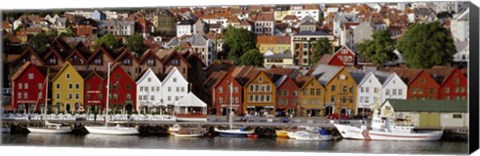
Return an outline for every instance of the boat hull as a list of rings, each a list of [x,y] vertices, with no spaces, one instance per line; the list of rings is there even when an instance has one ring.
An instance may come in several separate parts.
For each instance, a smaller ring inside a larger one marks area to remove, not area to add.
[[[288,131],[284,130],[276,130],[275,133],[277,137],[284,138],[289,138],[288,133],[287,135]]]
[[[94,134],[113,135],[135,135],[139,134],[139,132],[136,128],[130,127],[112,127],[106,126],[108,127],[102,126],[85,126],[85,127],[89,133]]]
[[[254,130],[245,131],[240,129],[229,129],[223,130],[215,128],[215,132],[219,133],[220,136],[233,137],[245,137],[249,134],[253,134],[254,132]]]
[[[2,133],[10,133],[11,131],[11,129],[9,128],[5,128],[5,127],[1,129]]]
[[[51,134],[64,134],[69,133],[73,130],[69,127],[61,127],[57,129],[40,128],[38,128],[28,127],[27,129],[31,132],[29,133],[34,133]]]
[[[441,139],[442,135],[443,135],[443,131],[433,131],[422,133],[396,133],[379,131],[363,130],[357,127],[347,125],[343,125],[335,124],[334,125],[342,136],[344,138],[348,139],[371,140],[387,140],[410,141],[433,141]]]
[[[176,137],[203,137],[204,135],[204,133],[194,134],[180,134],[175,132],[171,132],[171,136],[172,135]]]

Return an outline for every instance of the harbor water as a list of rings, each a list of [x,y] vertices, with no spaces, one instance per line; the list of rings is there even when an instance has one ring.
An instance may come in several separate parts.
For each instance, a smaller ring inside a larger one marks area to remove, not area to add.
[[[281,138],[258,138],[260,139],[246,138],[212,137],[188,138],[178,138],[171,136],[112,136],[88,134],[87,135],[53,134],[3,134],[2,136],[2,145],[19,146],[38,146],[45,147],[49,146],[66,147],[87,147],[96,148],[100,147],[111,148],[125,148],[148,149],[179,149],[212,150],[239,150],[262,151],[289,151],[318,152],[364,153],[376,153],[429,154],[468,154],[468,141],[449,141],[417,142],[395,141],[376,141],[350,140],[342,139],[335,141],[306,141]]]

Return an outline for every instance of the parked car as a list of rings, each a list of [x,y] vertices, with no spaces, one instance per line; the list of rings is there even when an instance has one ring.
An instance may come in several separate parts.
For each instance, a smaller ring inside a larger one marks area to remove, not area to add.
[[[326,117],[329,119],[349,119],[352,117],[344,114],[343,114],[339,116],[338,113],[333,113],[335,114],[331,114]]]

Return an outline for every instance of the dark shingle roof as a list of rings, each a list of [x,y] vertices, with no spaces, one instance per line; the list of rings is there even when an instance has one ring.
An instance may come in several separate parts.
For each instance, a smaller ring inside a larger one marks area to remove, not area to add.
[[[455,101],[433,100],[402,100],[397,99],[393,100],[387,100],[391,105],[396,112],[414,111],[417,112],[467,112],[468,108],[467,101]]]

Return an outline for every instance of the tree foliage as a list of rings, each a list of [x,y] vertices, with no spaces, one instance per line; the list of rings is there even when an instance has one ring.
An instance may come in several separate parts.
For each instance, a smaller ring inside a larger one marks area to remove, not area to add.
[[[328,54],[332,54],[333,51],[331,43],[328,38],[320,38],[318,41],[313,44],[313,48],[314,56],[311,64],[313,65],[314,64],[320,60],[323,55]]]
[[[142,54],[149,48],[144,44],[144,40],[143,37],[139,34],[134,34],[134,35],[127,37],[126,40],[125,46],[131,51],[141,54]]]
[[[445,28],[438,22],[425,24],[423,23],[417,23],[410,25],[405,33],[401,39],[397,44],[397,48],[402,54],[407,65],[414,68],[429,68],[435,65],[447,65],[451,63],[453,59],[453,55],[457,52],[451,35],[449,31]]]
[[[251,49],[255,49],[256,47],[256,37],[254,33],[244,29],[240,28],[235,28],[230,26],[225,33],[222,38],[224,44],[223,45],[223,49],[228,53],[228,57],[229,59],[234,61],[235,64],[240,64],[240,59],[239,59],[243,54],[244,53]]]
[[[47,33],[43,32],[41,32],[37,34],[32,36],[29,36],[27,43],[27,45],[34,49],[35,50],[39,51],[43,51],[47,49],[48,45],[55,39],[56,36],[57,35],[52,32]]]
[[[94,46],[95,49],[99,47],[101,44],[105,44],[108,47],[112,47],[112,49],[115,49],[121,46],[121,44],[120,40],[115,37],[115,36],[111,34],[108,34],[96,39]]]
[[[264,59],[262,54],[256,49],[251,49],[245,53],[239,58],[241,66],[242,65],[252,66],[263,67]]]
[[[362,56],[370,58],[371,62],[379,65],[383,65],[385,63],[392,61],[393,61],[398,58],[397,57],[394,52],[395,48],[395,41],[391,38],[391,34],[386,30],[379,30],[372,35],[372,39],[365,40],[362,42],[356,45],[357,52]]]
[[[67,28],[65,32],[61,32],[60,35],[60,36],[65,37],[74,37],[75,35],[75,34],[72,29],[68,28]]]

